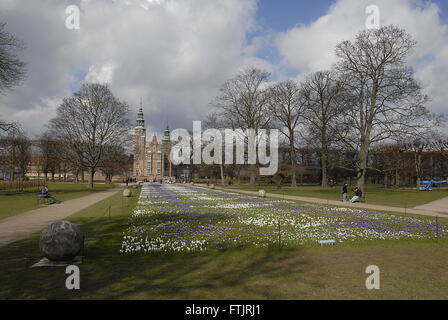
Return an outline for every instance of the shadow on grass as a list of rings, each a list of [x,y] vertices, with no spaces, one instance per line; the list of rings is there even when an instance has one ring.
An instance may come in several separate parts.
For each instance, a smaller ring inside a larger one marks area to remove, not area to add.
[[[126,217],[121,216],[110,219],[105,217],[93,219],[83,217],[75,219],[85,236],[84,263],[80,266],[81,276],[81,290],[68,291],[65,287],[65,267],[37,268],[30,269],[31,265],[39,260],[41,256],[38,247],[39,234],[12,244],[0,250],[2,256],[6,258],[0,264],[3,271],[0,275],[0,297],[4,299],[74,299],[78,298],[121,299],[131,298],[140,299],[206,299],[243,297],[272,298],[279,298],[279,293],[272,289],[272,285],[277,279],[295,275],[302,281],[314,286],[316,281],[303,276],[307,269],[312,269],[305,260],[297,257],[298,250],[258,249],[234,249],[196,253],[159,253],[144,255],[120,255],[119,250],[121,246],[121,231],[125,228],[127,221]]]
[[[379,298],[363,287],[366,276],[363,271],[368,264],[378,264],[385,272],[381,294],[393,294],[392,298],[403,297],[403,286],[412,286],[411,295],[427,289],[427,297],[442,297],[448,276],[445,265],[448,250],[447,246],[427,244],[420,246],[410,242],[402,245],[404,249],[394,244],[373,244],[348,248],[321,248],[311,251],[307,248],[283,249],[230,249],[222,251],[213,250],[197,253],[157,253],[145,255],[120,255],[122,233],[126,228],[129,216],[137,202],[138,194],[124,202],[120,193],[76,214],[68,219],[80,227],[85,237],[84,263],[80,266],[81,290],[66,290],[65,285],[65,267],[29,268],[42,257],[38,247],[40,232],[0,249],[0,299],[292,299],[328,297],[335,298]],[[420,281],[418,270],[427,270]],[[107,215],[111,206],[111,218]]]

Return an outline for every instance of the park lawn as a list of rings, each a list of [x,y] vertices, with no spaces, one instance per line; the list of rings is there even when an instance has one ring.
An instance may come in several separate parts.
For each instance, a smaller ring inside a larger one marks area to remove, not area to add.
[[[35,187],[22,193],[2,191],[0,193],[0,219],[9,217],[31,210],[44,206],[42,205],[38,205],[36,192],[39,192]],[[85,183],[79,183],[79,184],[64,182],[47,182],[50,193],[60,200],[65,201],[85,196],[100,191],[104,191],[113,187],[113,184],[108,185],[103,183],[95,183],[93,189],[89,189]]]
[[[85,236],[84,264],[80,265],[81,290],[69,290],[65,288],[65,267],[30,268],[41,256],[38,247],[39,232],[0,249],[0,284],[0,299],[448,299],[448,240],[377,241],[340,244],[330,247],[309,246],[291,249],[265,248],[215,250],[193,253],[156,253],[144,255],[120,255],[119,251],[128,219],[137,201],[138,194],[124,201],[119,193],[75,214],[68,219],[80,227]],[[370,265],[377,265],[381,271],[380,290],[367,290],[365,286],[365,268]],[[110,219],[108,215],[109,205],[111,209]]]
[[[390,188],[386,189],[382,186],[366,185],[365,190],[366,203],[371,204],[407,208],[411,208],[444,198],[448,196],[448,189],[435,189],[432,191],[421,191],[410,189],[398,189]],[[328,200],[342,200],[341,186],[323,188],[320,186],[298,186],[295,188],[288,186],[282,186],[279,191],[276,186],[270,185],[258,185],[255,189],[251,188],[247,185],[234,185],[225,187],[231,189],[238,189],[252,191],[257,191],[262,189],[269,193],[280,194],[295,196],[318,198]],[[354,188],[354,186],[349,186],[349,191]]]

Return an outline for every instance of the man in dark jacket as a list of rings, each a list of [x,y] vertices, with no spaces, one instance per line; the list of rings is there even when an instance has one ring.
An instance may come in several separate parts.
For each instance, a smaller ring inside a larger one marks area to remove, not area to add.
[[[52,195],[48,192],[48,187],[47,185],[41,190],[42,196],[42,197],[46,198],[50,198],[56,203],[61,203],[61,201],[57,199]]]
[[[344,183],[343,188],[342,186],[343,202],[347,202],[347,194],[348,192],[347,187],[347,183]]]
[[[349,201],[353,203],[359,200],[362,196],[362,192],[360,188],[356,187],[354,191],[354,194],[353,198]]]

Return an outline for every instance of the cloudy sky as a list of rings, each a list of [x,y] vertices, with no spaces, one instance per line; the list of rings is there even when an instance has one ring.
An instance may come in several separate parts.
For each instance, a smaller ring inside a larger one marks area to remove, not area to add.
[[[142,96],[146,122],[149,131],[162,131],[166,121],[174,128],[191,128],[193,120],[201,120],[210,109],[209,102],[218,94],[221,84],[245,66],[253,65],[268,70],[273,81],[289,78],[302,79],[307,73],[330,67],[335,62],[334,47],[340,41],[352,38],[365,27],[367,5],[375,4],[380,8],[381,24],[394,24],[406,29],[418,43],[408,63],[416,69],[416,76],[432,99],[429,106],[432,111],[447,113],[448,85],[448,5],[445,0],[432,1],[410,0],[322,0],[316,1],[286,0],[49,0],[0,0],[0,21],[7,23],[7,30],[23,41],[27,47],[19,55],[28,65],[28,76],[24,84],[6,95],[0,97],[0,118],[21,123],[31,137],[41,133],[62,99],[77,90],[81,81],[108,82],[116,95],[131,105],[133,122]],[[70,4],[80,7],[80,30],[70,30],[65,27],[66,9]]]

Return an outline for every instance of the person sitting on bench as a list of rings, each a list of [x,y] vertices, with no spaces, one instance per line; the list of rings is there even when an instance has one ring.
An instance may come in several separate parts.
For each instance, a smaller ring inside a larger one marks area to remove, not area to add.
[[[352,203],[357,202],[360,198],[361,200],[362,194],[362,192],[360,188],[356,187],[354,190],[354,195],[350,201]]]
[[[50,198],[56,203],[60,203],[61,201],[55,198],[53,195],[49,194],[48,190],[48,186],[46,185],[42,190],[42,197],[46,198]]]

